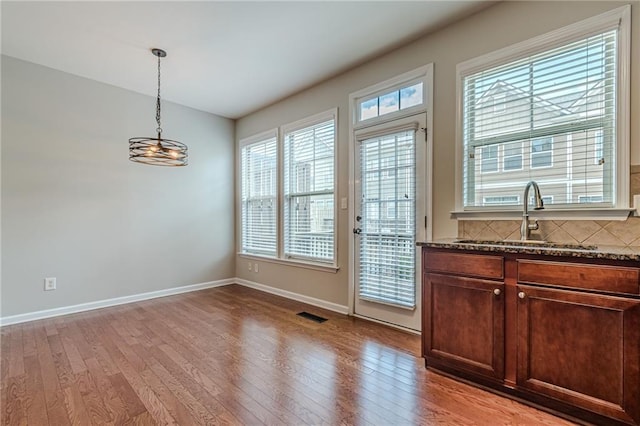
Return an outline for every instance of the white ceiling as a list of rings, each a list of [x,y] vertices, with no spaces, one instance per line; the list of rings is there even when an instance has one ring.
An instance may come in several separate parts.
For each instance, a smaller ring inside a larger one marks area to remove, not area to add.
[[[230,118],[238,118],[348,69],[434,29],[484,8],[493,2],[477,1],[441,1],[271,2],[194,2],[188,1],[166,2],[59,2],[1,1],[2,53],[7,55],[152,96],[156,90],[156,58],[148,51],[152,47],[164,48],[168,54],[162,61],[162,97],[167,100]]]

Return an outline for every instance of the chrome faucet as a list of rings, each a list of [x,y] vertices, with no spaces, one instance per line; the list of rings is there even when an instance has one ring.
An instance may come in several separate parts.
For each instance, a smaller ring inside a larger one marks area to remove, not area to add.
[[[544,209],[544,205],[538,185],[535,181],[529,181],[526,186],[524,192],[523,215],[521,227],[521,240],[525,241],[529,240],[531,230],[536,230],[540,228],[537,219],[533,223],[529,223],[529,214],[528,210],[529,200],[529,191],[532,186],[534,190],[534,197],[535,205],[534,210],[539,210]]]

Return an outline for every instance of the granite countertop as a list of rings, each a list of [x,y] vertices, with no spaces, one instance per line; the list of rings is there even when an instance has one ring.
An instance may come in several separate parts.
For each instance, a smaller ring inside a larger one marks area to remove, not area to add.
[[[640,261],[640,247],[610,246],[590,246],[569,244],[540,242],[540,244],[531,243],[523,245],[518,241],[489,241],[458,239],[451,238],[420,242],[416,242],[418,246],[436,248],[490,252],[558,256],[584,258],[616,260],[627,261]]]

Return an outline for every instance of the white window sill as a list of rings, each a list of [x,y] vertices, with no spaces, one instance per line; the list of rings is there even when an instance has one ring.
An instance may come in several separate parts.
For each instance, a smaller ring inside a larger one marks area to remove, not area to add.
[[[283,259],[240,252],[236,254],[242,258],[256,260],[271,263],[303,268],[325,272],[336,273],[339,269],[338,265],[311,262],[293,259]]]
[[[536,210],[530,209],[529,214],[530,218],[544,220],[598,220],[623,221],[627,219],[631,213],[635,213],[635,209],[627,208],[587,208],[583,209],[554,209]],[[462,211],[451,211],[451,218],[459,220],[518,220],[522,218],[523,211],[519,210],[484,210]]]

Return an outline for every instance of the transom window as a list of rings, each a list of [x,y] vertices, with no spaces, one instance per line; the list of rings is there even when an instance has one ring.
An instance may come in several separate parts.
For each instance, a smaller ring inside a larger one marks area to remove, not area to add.
[[[595,203],[605,207],[625,206],[618,192],[618,187],[628,187],[628,175],[619,172],[624,165],[617,164],[628,149],[628,136],[619,132],[621,117],[628,118],[628,105],[620,103],[620,85],[628,86],[628,18],[629,8],[624,7],[528,42],[459,64],[461,114],[458,118],[461,139],[462,173],[461,208],[472,210],[488,205],[513,204],[514,188],[522,191],[529,180],[536,180],[549,205],[580,208]]]
[[[363,121],[386,115],[387,114],[408,109],[417,106],[421,106],[424,102],[424,84],[422,81],[418,82],[414,82],[386,92],[359,102],[358,107],[358,121]]]

